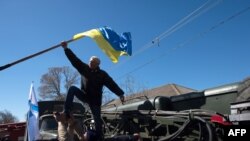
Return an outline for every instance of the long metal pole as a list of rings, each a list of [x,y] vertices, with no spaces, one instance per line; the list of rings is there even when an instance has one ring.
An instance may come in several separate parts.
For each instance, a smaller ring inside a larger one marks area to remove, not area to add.
[[[25,57],[11,63],[7,64],[3,66],[0,66],[0,71],[1,71],[14,65],[29,59],[42,54],[49,51],[61,46],[61,44],[58,44],[49,48],[36,53]],[[64,41],[68,43],[69,43],[75,40],[72,39],[70,40]]]

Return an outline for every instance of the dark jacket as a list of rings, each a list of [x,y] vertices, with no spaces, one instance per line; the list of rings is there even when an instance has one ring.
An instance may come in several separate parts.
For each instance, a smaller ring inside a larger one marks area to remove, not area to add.
[[[118,86],[115,82],[105,71],[98,68],[94,70],[90,69],[89,65],[81,61],[69,48],[65,49],[65,53],[71,63],[78,71],[82,76],[81,83],[81,90],[85,92],[87,97],[89,101],[87,102],[91,102],[93,104],[101,105],[102,103],[102,98],[103,86],[105,86],[118,96],[120,96],[124,94],[123,90]]]

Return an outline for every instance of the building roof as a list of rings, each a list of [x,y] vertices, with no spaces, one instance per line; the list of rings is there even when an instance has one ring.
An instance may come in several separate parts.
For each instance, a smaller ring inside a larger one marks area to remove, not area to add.
[[[136,101],[145,100],[146,98],[150,98],[158,96],[171,96],[184,94],[192,92],[196,92],[198,90],[196,90],[182,86],[175,84],[169,84],[165,85],[148,90],[144,90],[144,91],[127,96],[125,98],[126,103],[132,103]],[[114,100],[113,100],[103,105],[103,107],[117,106],[121,104],[120,100],[118,99]]]

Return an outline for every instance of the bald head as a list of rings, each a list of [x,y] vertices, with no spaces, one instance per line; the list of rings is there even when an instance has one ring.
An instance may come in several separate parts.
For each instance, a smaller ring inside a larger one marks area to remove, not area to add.
[[[96,56],[91,56],[93,57],[90,57],[89,63],[89,67],[92,69],[97,69],[95,68],[99,67],[100,63],[101,63],[100,59]]]

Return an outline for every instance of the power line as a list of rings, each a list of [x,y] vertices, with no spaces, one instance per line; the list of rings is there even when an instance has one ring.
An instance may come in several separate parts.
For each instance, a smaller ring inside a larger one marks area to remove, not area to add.
[[[169,29],[165,31],[161,34],[153,39],[153,40],[149,42],[140,49],[134,53],[133,52],[133,56],[130,57],[126,60],[122,62],[121,62],[114,67],[112,67],[110,71],[113,70],[120,65],[125,63],[132,59],[136,56],[143,52],[152,47],[157,43],[158,47],[160,42],[160,41],[169,36],[182,27],[188,23],[192,21],[199,16],[206,12],[210,9],[215,6],[223,0],[209,0],[199,7],[183,18],[170,28]]]
[[[244,13],[248,11],[249,9],[250,11],[250,7],[248,7],[236,13],[231,16],[224,19],[211,27],[209,29],[202,32],[198,34],[197,34],[191,38],[187,40],[180,44],[178,45],[181,46],[185,46],[185,45],[190,43],[194,41],[208,33],[212,31],[226,23],[230,21]]]
[[[173,26],[168,30],[163,33],[157,37],[156,38],[153,42],[157,42],[157,40],[161,40],[167,37],[173,33],[177,30],[193,20],[197,17],[208,11],[210,9],[218,4],[221,0],[215,1],[216,2],[208,0],[207,2],[197,9],[191,13],[189,15],[185,17],[176,24]]]
[[[249,10],[250,10],[250,7],[248,7],[244,9],[227,18],[226,18],[209,28],[209,29],[202,32],[198,34],[197,34],[191,38],[187,40],[182,43],[181,43],[175,47],[172,48],[172,50],[174,50],[178,48],[183,47],[188,44],[195,41],[196,40],[208,33],[216,29],[226,23],[241,15]],[[159,56],[156,57],[158,58],[153,58],[147,62],[135,68],[127,73],[122,75],[123,76],[121,76],[116,79],[120,79],[125,76],[139,70],[148,65],[154,62],[160,58],[164,57],[170,52],[166,51],[164,52]]]
[[[156,42],[158,46],[159,44],[159,42],[165,38],[169,36],[182,27],[201,15],[206,12],[210,9],[218,4],[221,0],[213,1],[215,0],[208,0],[208,1],[189,14],[185,17],[183,18],[170,28],[158,36],[153,39],[153,40],[148,43],[137,52],[133,55],[136,55],[155,45]]]

